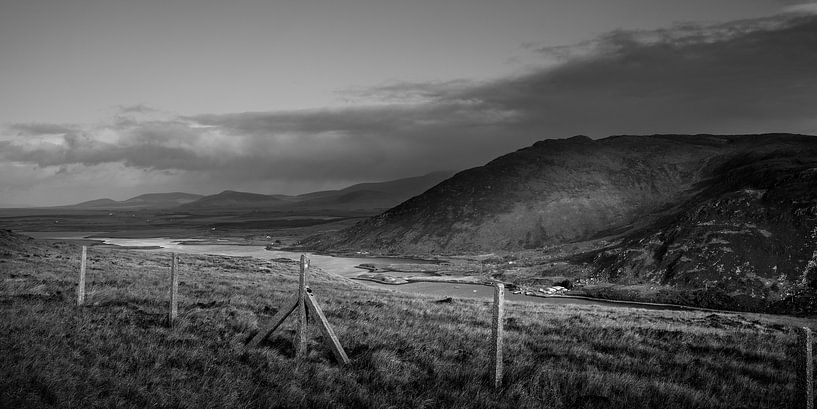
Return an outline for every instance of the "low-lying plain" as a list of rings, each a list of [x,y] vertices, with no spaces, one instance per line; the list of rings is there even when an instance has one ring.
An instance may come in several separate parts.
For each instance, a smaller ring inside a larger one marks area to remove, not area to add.
[[[294,320],[290,319],[257,349],[243,345],[298,288],[298,264],[237,257],[179,255],[179,319],[172,328],[165,323],[169,297],[170,253],[89,247],[85,306],[76,306],[76,286],[80,261],[80,246],[69,242],[28,240],[7,232],[0,257],[0,407],[194,407],[503,408],[791,408],[796,398],[797,336],[794,327],[815,325],[811,319],[779,316],[520,303],[506,303],[503,387],[493,388],[490,356],[491,302],[461,299],[445,300],[373,288],[321,271],[318,264],[309,269],[308,282],[351,360],[349,367],[336,364],[316,325],[310,325],[309,355],[301,361],[294,358]]]

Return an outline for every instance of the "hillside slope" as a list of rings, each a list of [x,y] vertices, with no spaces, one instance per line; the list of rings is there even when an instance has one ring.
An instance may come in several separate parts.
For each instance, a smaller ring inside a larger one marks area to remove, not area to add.
[[[215,195],[206,196],[180,207],[183,209],[226,209],[245,208],[286,211],[313,210],[330,210],[387,209],[421,193],[451,176],[452,172],[434,172],[426,175],[381,182],[356,184],[343,189],[337,190],[314,192],[296,196],[284,195],[268,195],[253,193],[225,191]]]
[[[817,136],[771,134],[736,136],[693,135],[620,136],[594,141],[583,137],[542,142],[496,159],[484,166],[461,172],[438,186],[382,214],[342,231],[304,239],[303,246],[325,250],[362,250],[379,253],[426,254],[535,250],[524,254],[547,254],[549,247],[584,241],[582,253],[543,257],[549,262],[528,268],[539,276],[566,275],[588,285],[588,295],[721,308],[813,314],[817,309]],[[626,285],[647,290],[627,293]],[[553,261],[563,261],[555,272]]]
[[[73,205],[62,207],[68,208],[91,209],[103,208],[104,209],[115,208],[122,207],[121,202],[112,199],[106,198],[102,198],[83,202]]]
[[[732,155],[751,150],[772,150],[815,143],[808,137],[789,135],[765,135],[757,137],[656,135],[652,136],[618,136],[595,141],[582,136],[561,140],[546,140],[496,159],[483,166],[461,172],[425,193],[360,224],[334,235],[310,238],[304,241],[304,245],[324,249],[364,249],[390,253],[468,252],[498,250],[517,250],[586,239],[602,232],[648,221],[647,217],[683,202],[694,194],[696,184],[708,176],[712,169]]]
[[[518,250],[587,239],[612,230],[642,226],[695,196],[701,182],[713,176],[713,172],[732,158],[750,152],[798,151],[817,146],[817,138],[796,135],[771,134],[758,136],[666,135],[644,136],[618,136],[595,141],[585,137],[543,141],[496,159],[483,166],[461,172],[424,193],[384,213],[338,233],[305,239],[303,245],[320,249],[363,249],[387,253],[455,253],[500,250]]]
[[[430,188],[452,176],[454,172],[444,171],[439,171],[416,177],[406,178],[385,182],[356,184],[340,190],[317,192],[298,196],[293,199],[298,201],[287,206],[302,209],[387,209],[424,192]]]
[[[781,150],[768,153],[751,152],[734,157],[714,170],[710,179],[701,183],[707,187],[681,207],[681,211],[629,236],[619,244],[596,254],[592,261],[593,278],[599,281],[623,284],[656,284],[681,289],[699,289],[688,302],[698,305],[804,313],[817,313],[817,158],[817,148]]]
[[[266,208],[279,206],[288,202],[277,196],[253,193],[226,190],[217,194],[206,196],[192,202],[183,205],[178,208],[186,210],[197,209],[232,208],[259,208],[264,207]]]
[[[179,192],[172,192],[170,193],[155,193],[143,194],[123,201],[122,204],[126,206],[136,206],[146,208],[168,208],[192,202],[203,197],[202,195]]]

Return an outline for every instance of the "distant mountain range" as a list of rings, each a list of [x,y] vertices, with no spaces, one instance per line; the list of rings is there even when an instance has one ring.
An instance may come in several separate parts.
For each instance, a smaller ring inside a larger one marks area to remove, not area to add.
[[[618,136],[595,140],[580,136],[561,140],[546,140],[496,159],[483,166],[464,171],[390,210],[343,230],[306,238],[300,243],[307,249],[342,251],[365,251],[384,254],[455,254],[497,251],[527,251],[592,240],[602,246],[568,260],[596,281],[623,284],[652,284],[696,290],[705,300],[688,301],[693,305],[728,306],[776,303],[759,309],[794,311],[817,311],[817,190],[817,136],[782,134],[733,136],[688,135]],[[786,302],[797,306],[781,307]]]
[[[248,208],[275,207],[287,202],[274,195],[268,195],[226,190],[217,194],[202,197],[199,199],[188,203],[180,207],[186,209],[211,209],[234,208]]]
[[[170,193],[154,193],[141,195],[122,201],[116,201],[109,198],[92,200],[69,206],[62,206],[64,207],[88,209],[153,209],[174,207],[193,202],[204,197],[203,195],[175,192]]]
[[[179,192],[145,194],[122,201],[117,201],[110,199],[99,199],[61,207],[73,209],[169,209],[173,208],[181,210],[257,209],[276,210],[326,210],[387,209],[423,192],[451,176],[454,172],[446,171],[439,171],[420,176],[383,182],[356,184],[340,190],[322,191],[293,196],[287,195],[270,195],[227,190],[213,195],[206,196]]]
[[[301,195],[296,197],[297,207],[303,209],[317,209],[330,208],[350,210],[357,209],[388,209],[422,193],[452,176],[455,172],[449,171],[438,171],[421,176],[376,183],[366,183],[358,184],[339,190],[318,192]]]

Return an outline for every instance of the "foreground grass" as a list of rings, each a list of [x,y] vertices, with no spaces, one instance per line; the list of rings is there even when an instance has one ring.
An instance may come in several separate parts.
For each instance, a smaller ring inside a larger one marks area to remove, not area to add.
[[[788,325],[812,325],[806,320],[761,316],[511,303],[506,306],[505,387],[495,391],[490,385],[490,304],[470,299],[438,304],[434,299],[366,288],[312,269],[310,283],[352,362],[351,367],[338,367],[313,326],[307,360],[298,363],[293,357],[294,322],[289,322],[260,348],[246,350],[242,343],[297,289],[297,265],[217,256],[181,256],[180,321],[173,329],[163,325],[168,296],[168,254],[96,248],[89,250],[88,306],[74,307],[79,249],[71,244],[34,242],[5,251],[0,268],[0,407],[438,407],[442,408],[493,407],[733,408],[738,407],[780,408],[794,405],[796,338]]]

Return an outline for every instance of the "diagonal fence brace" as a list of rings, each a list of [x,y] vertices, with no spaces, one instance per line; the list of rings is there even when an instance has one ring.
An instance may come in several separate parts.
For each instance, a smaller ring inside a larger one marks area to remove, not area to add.
[[[259,330],[259,331],[252,340],[248,343],[248,347],[255,347],[275,331],[283,322],[297,307],[300,297],[296,295],[285,302],[280,310],[274,315],[270,324],[266,327]]]
[[[310,311],[317,317],[320,329],[327,340],[327,344],[332,351],[337,361],[342,364],[347,365],[350,363],[349,359],[333,330],[327,320],[314,295],[307,286],[305,297],[306,304]]]

